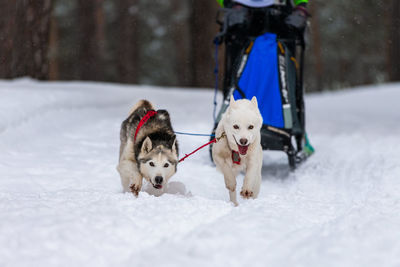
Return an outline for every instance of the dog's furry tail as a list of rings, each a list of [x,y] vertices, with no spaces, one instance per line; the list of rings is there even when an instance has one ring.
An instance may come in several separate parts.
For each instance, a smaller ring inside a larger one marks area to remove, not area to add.
[[[130,111],[128,116],[129,116],[139,108],[142,108],[148,111],[148,110],[152,110],[156,109],[154,107],[149,101],[143,99],[139,101],[138,101],[133,107]]]

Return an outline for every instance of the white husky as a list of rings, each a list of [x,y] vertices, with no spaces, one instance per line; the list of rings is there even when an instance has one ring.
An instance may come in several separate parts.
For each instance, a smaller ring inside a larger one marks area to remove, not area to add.
[[[212,150],[213,159],[218,169],[223,173],[226,187],[229,191],[230,199],[235,205],[238,205],[236,197],[236,177],[241,171],[245,171],[245,176],[243,186],[240,194],[244,198],[256,198],[259,192],[261,183],[261,174],[263,153],[262,152],[260,131],[262,126],[262,117],[259,111],[256,97],[253,97],[251,101],[244,99],[235,101],[232,95],[230,98],[230,104],[226,111],[222,116],[215,133],[216,137],[226,136],[213,145]]]

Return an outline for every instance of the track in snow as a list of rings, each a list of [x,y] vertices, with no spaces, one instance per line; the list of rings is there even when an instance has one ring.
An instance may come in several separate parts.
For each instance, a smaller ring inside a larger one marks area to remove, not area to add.
[[[118,174],[115,169],[118,157],[119,127],[133,103],[141,98],[148,98],[158,107],[170,110],[174,130],[207,133],[212,129],[212,91],[163,88],[122,86],[90,83],[40,83],[28,80],[0,82],[0,260],[0,266],[282,266],[400,266],[400,156],[399,152],[400,130],[400,85],[380,86],[341,92],[307,96],[307,129],[317,152],[294,173],[289,173],[285,153],[264,152],[263,181],[259,199],[247,201],[240,199],[240,206],[236,208],[229,203],[223,179],[210,162],[207,149],[194,155],[179,166],[177,175],[171,179],[173,187],[185,194],[181,195],[166,194],[158,198],[143,192],[137,200],[131,194],[122,194]],[[178,136],[181,154],[189,152],[207,141],[206,137]]]

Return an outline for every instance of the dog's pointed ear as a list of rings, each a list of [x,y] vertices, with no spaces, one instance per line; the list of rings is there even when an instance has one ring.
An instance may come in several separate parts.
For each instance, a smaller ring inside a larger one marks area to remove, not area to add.
[[[141,149],[141,153],[144,153],[145,154],[150,152],[152,148],[152,143],[150,138],[148,137],[147,136],[143,143]]]
[[[235,100],[233,94],[231,94],[230,99],[230,106],[232,106],[235,102]]]
[[[176,155],[178,154],[177,149],[176,143],[177,141],[176,135],[175,137],[172,145],[172,149],[171,147],[172,151],[172,152],[175,156]]]
[[[253,96],[251,100],[251,102],[254,106],[255,104],[255,107],[258,107],[258,104],[256,96]]]

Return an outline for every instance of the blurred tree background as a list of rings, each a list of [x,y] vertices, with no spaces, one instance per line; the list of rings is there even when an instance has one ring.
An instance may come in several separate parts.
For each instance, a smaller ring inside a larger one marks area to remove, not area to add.
[[[214,0],[71,0],[15,0],[11,1],[1,0],[0,5],[0,78],[13,78],[27,76],[43,80],[86,80],[141,84],[194,87],[213,87],[214,51],[212,40],[219,29],[215,22],[216,13],[219,7]],[[356,1],[338,0],[332,1],[310,0],[309,8],[312,15],[307,41],[308,45],[306,57],[306,91],[319,91],[400,80],[400,0],[364,0]]]

